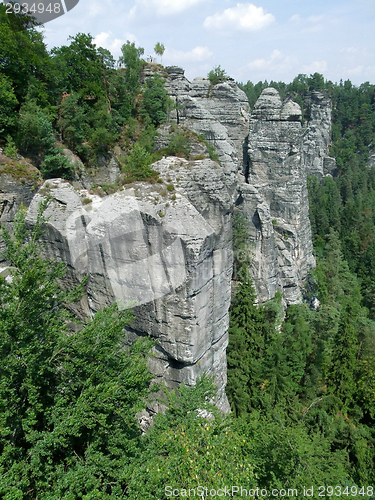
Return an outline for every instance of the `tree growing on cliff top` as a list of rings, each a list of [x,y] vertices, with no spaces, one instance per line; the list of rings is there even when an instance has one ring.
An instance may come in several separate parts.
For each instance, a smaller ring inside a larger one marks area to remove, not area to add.
[[[225,70],[221,68],[220,64],[219,66],[214,67],[214,69],[209,72],[208,75],[209,80],[212,85],[216,85],[218,83],[223,82],[228,79],[228,75],[227,75]]]
[[[157,42],[154,48],[154,52],[162,58],[163,55],[165,51],[165,46],[159,42]],[[161,60],[162,62],[162,59]]]

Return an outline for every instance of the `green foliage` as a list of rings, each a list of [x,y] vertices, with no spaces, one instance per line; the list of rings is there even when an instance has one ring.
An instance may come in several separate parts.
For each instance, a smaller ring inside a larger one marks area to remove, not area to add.
[[[170,99],[164,87],[164,81],[158,75],[153,77],[147,78],[143,92],[143,97],[141,114],[144,118],[146,125],[150,124],[157,126],[163,123],[167,120],[167,115],[170,103]]]
[[[70,179],[72,175],[71,165],[68,158],[64,156],[61,149],[57,147],[54,147],[44,155],[43,160],[41,164],[41,170],[43,177],[47,179],[49,178],[62,177],[60,178]]]
[[[175,156],[184,158],[188,160],[190,155],[191,151],[190,141],[197,140],[197,137],[193,137],[191,132],[189,130],[182,127],[178,127],[171,125],[169,132],[168,140],[168,144],[165,148],[160,149],[154,153],[154,157],[157,161],[163,156]]]
[[[210,143],[206,142],[206,146],[208,151],[209,156],[211,160],[219,162],[219,156],[214,146]]]
[[[8,78],[0,72],[0,139],[7,137],[14,128],[16,124],[16,116],[15,109],[18,103],[16,96],[15,96],[13,88]]]
[[[91,129],[88,116],[89,107],[82,102],[78,94],[71,94],[63,99],[59,112],[59,119],[57,123],[62,139],[67,146],[84,160],[88,159],[89,155],[89,149],[87,144],[87,140],[90,136]]]
[[[21,150],[26,153],[33,155],[43,154],[43,152],[52,150],[55,142],[53,127],[51,121],[44,111],[34,101],[30,101],[22,106],[19,114],[18,137],[18,142]]]
[[[151,154],[138,142],[135,144],[131,154],[127,156],[126,160],[126,164],[124,168],[125,173],[129,175],[132,179],[137,180],[144,180],[157,174],[150,167],[153,159]]]
[[[5,145],[4,152],[5,156],[15,159],[17,158],[17,147],[13,139],[9,134],[7,137],[6,147]]]
[[[234,253],[233,274],[233,279],[241,278],[241,271],[246,270],[252,259],[252,254],[249,242],[249,225],[245,216],[239,210],[234,212],[232,221],[233,233],[233,249]],[[247,281],[248,276],[245,276]]]
[[[12,107],[14,102],[22,103],[30,97],[29,93],[30,91],[42,101],[49,100],[45,90],[45,86],[49,80],[50,61],[42,36],[35,28],[35,24],[29,16],[13,14],[6,14],[6,8],[5,4],[0,4],[0,66],[1,70],[0,83],[0,92],[3,92],[4,80],[9,85],[12,90],[8,90],[12,95],[8,96],[8,106]]]
[[[243,263],[240,274],[241,280],[231,306],[230,313],[229,344],[227,349],[228,379],[226,391],[235,415],[240,415],[249,411],[254,405],[255,393],[261,377],[259,361],[264,347],[264,334],[263,330],[266,326],[264,309],[255,305],[256,295],[247,269],[247,265]]]
[[[368,311],[362,304],[360,282],[352,272],[344,258],[338,233],[331,228],[327,237],[322,236],[317,268],[313,275],[317,285],[320,304],[319,311],[312,311],[304,304],[287,307],[284,320],[280,322],[280,302],[276,301],[260,306],[255,305],[256,299],[255,292],[248,274],[248,263],[244,263],[238,274],[240,280],[230,310],[229,343],[227,351],[228,367],[227,393],[234,413],[243,420],[242,428],[261,486],[289,484],[299,488],[307,482],[319,481],[328,483],[334,479],[343,486],[349,484],[370,484],[375,476],[374,449],[375,445],[374,420],[375,409],[374,405],[375,337],[375,323],[367,317]],[[320,200],[327,200],[327,218],[317,216],[313,220],[317,228],[338,221],[339,206],[336,202],[334,179],[324,180],[322,191],[314,179],[310,179],[310,192]],[[246,247],[247,239],[246,221],[239,217],[234,223],[234,250]]]
[[[67,178],[71,177],[71,166],[67,158],[63,155],[61,151],[55,144],[54,130],[51,122],[49,118],[35,102],[31,101],[21,107],[18,129],[18,141],[21,151],[34,157],[41,167],[41,170],[45,178],[55,177],[59,176]]]
[[[130,96],[134,99],[137,94],[140,90],[140,76],[144,65],[144,61],[140,58],[144,53],[144,49],[140,47],[136,48],[135,44],[134,42],[126,41],[128,42],[121,47],[122,55],[119,60],[125,67],[125,83],[126,89]]]
[[[178,130],[173,133],[168,144],[166,152],[168,155],[175,156],[180,156],[188,159],[190,152],[190,148],[188,138],[185,132]]]
[[[165,47],[163,43],[157,42],[154,48],[154,52],[161,57],[162,57],[165,51]]]
[[[254,470],[258,479],[258,487],[270,490],[274,488],[283,489],[298,489],[298,497],[306,485],[331,484],[343,486],[347,484],[348,477],[347,454],[343,451],[331,452],[329,440],[319,433],[310,434],[303,423],[296,422],[292,424],[284,419],[282,408],[275,408],[264,415],[255,410],[245,418],[236,422],[237,432],[245,437],[247,454],[253,458]]]
[[[208,400],[214,393],[212,385],[207,377],[197,381],[196,387],[188,388],[182,385],[178,391],[170,393],[167,398],[168,409],[165,413],[157,416],[153,426],[143,439],[143,450],[129,485],[128,494],[135,499],[161,499],[166,497],[166,486],[187,490],[201,486],[209,488],[222,488],[231,484],[246,484],[249,489],[257,486],[250,457],[246,454],[245,441],[242,435],[236,432],[230,420],[223,418]],[[208,418],[198,416],[205,411]]]
[[[26,228],[24,210],[17,215],[13,238],[3,229],[3,236],[7,246],[5,256],[13,268],[11,281],[0,280],[0,353],[0,495],[5,498],[43,499],[98,498],[118,498],[124,495],[132,461],[138,453],[140,433],[135,414],[143,406],[150,380],[145,358],[148,347],[139,342],[129,351],[123,350],[122,331],[129,320],[129,314],[116,312],[115,306],[99,313],[81,331],[68,333],[66,329],[67,305],[79,297],[80,290],[65,292],[58,283],[65,273],[65,265],[42,261],[37,243],[43,228],[42,207],[32,234]]]
[[[215,67],[214,68],[214,69],[209,72],[208,75],[211,85],[215,85],[218,83],[223,82],[228,79],[228,75],[227,75],[225,70],[220,67],[220,65]]]
[[[63,90],[69,94],[78,92],[82,97],[87,96],[98,98],[105,94],[103,63],[102,55],[96,49],[91,35],[80,33],[73,37],[69,37],[70,45],[52,49],[54,70],[59,80],[59,89],[62,94]]]

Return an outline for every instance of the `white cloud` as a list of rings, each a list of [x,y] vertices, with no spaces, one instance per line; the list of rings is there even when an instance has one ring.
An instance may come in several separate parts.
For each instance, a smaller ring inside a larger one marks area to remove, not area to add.
[[[145,8],[158,12],[156,13],[163,16],[166,15],[170,15],[182,12],[191,7],[206,0],[137,0],[137,3],[144,6]]]
[[[266,13],[262,7],[257,7],[250,3],[237,3],[236,7],[226,9],[222,12],[207,17],[204,21],[204,27],[208,29],[231,29],[249,31],[253,31],[261,29],[271,24],[275,21],[275,17],[272,14]]]
[[[322,15],[312,15],[307,18],[307,19],[309,22],[314,23],[320,22],[324,20],[324,16]]]
[[[294,23],[301,22],[301,16],[298,14],[293,15],[289,20],[292,22],[296,22]]]
[[[283,55],[279,50],[275,49],[269,58],[258,58],[252,61],[248,64],[248,68],[254,70],[262,70],[270,68],[275,71],[283,71],[287,70],[291,68],[295,62],[293,58]]]
[[[327,70],[328,66],[327,62],[324,60],[320,61],[315,61],[308,65],[306,65],[302,66],[302,73],[306,74],[323,73]]]
[[[101,32],[93,38],[93,42],[96,46],[108,49],[112,54],[116,58],[121,55],[121,49],[122,45],[126,43],[127,40],[134,42],[138,46],[138,41],[135,35],[131,33],[127,33],[125,39],[114,38],[112,32]]]
[[[184,62],[199,61],[203,61],[209,59],[213,55],[211,51],[206,47],[198,46],[187,52],[185,52],[173,49],[166,48],[164,56],[164,59],[170,62],[174,62],[179,63]]]
[[[107,41],[110,36],[110,34],[105,32],[102,32],[96,36],[93,40],[93,43],[98,46],[101,47],[106,48],[105,46]]]
[[[356,47],[354,47],[350,46],[352,47],[348,47],[341,49],[340,53],[341,52],[347,54],[351,56],[351,55],[355,56],[359,53],[359,49]]]
[[[333,25],[337,22],[337,18],[331,16],[319,15],[311,15],[308,17],[302,18],[299,14],[295,14],[289,18],[289,22],[294,24],[293,30],[297,26],[302,34],[314,34],[329,28],[329,26]]]
[[[358,66],[352,69],[348,69],[347,71],[349,75],[359,75],[363,73],[364,67],[361,65]]]

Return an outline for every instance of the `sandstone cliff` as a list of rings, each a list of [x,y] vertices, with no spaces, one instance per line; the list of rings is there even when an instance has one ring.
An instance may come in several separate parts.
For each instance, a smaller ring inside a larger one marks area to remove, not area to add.
[[[299,106],[288,99],[282,103],[279,93],[273,87],[264,90],[254,107],[250,120],[248,144],[248,163],[245,173],[246,182],[239,185],[242,209],[250,223],[250,239],[254,249],[254,259],[252,265],[252,272],[260,301],[270,300],[279,289],[286,303],[291,304],[301,302],[302,298],[301,284],[308,273],[315,265],[308,212],[309,208],[306,175],[307,168],[303,157],[304,136],[301,124],[302,113]]]
[[[77,191],[70,184],[59,179],[47,181],[32,201],[28,213],[28,222],[32,225],[35,220],[39,203],[46,195],[52,199],[45,215],[49,217],[48,230],[44,237],[46,256],[65,261],[68,266],[67,283],[68,287],[88,274],[87,301],[82,303],[80,313],[90,314],[116,300],[120,308],[134,307],[135,318],[128,333],[130,339],[140,335],[149,335],[159,342],[150,361],[151,371],[171,387],[177,383],[194,384],[197,378],[205,372],[216,377],[218,388],[218,405],[226,412],[229,408],[225,394],[226,374],[225,350],[228,342],[228,314],[232,268],[231,214],[233,193],[227,188],[225,172],[210,160],[189,161],[173,157],[158,161],[154,166],[166,184],[153,185],[142,183],[104,198],[93,195],[84,190]]]
[[[310,175],[315,175],[320,179],[327,174],[336,175],[336,163],[335,159],[329,156],[329,147],[331,139],[332,117],[332,103],[329,97],[318,91],[312,91],[305,99],[305,106],[309,111],[308,121],[303,136],[303,162],[306,168],[306,173]]]
[[[204,371],[215,376],[218,386],[218,406],[227,412],[229,408],[225,394],[227,333],[233,262],[232,235],[232,214],[235,207],[243,212],[249,223],[249,241],[253,250],[252,273],[260,302],[270,300],[280,289],[286,304],[301,302],[304,279],[315,265],[312,248],[306,181],[307,172],[324,175],[327,161],[330,120],[330,103],[312,95],[311,120],[306,128],[301,125],[301,108],[289,99],[283,102],[275,89],[265,89],[251,114],[245,94],[230,79],[213,87],[207,79],[199,78],[189,83],[180,67],[167,68],[166,88],[177,106],[170,116],[171,122],[201,135],[217,149],[220,163],[207,159],[190,161],[174,157],[163,158],[153,166],[163,181],[159,184],[138,183],[102,198],[89,192],[91,180],[79,165],[76,181],[72,184],[60,179],[46,181],[35,197],[31,188],[24,195],[29,208],[27,220],[31,226],[35,220],[38,203],[48,195],[52,200],[46,215],[50,217],[45,238],[45,254],[67,263],[66,286],[72,286],[88,274],[87,296],[82,300],[78,311],[83,317],[116,300],[121,308],[134,307],[135,317],[127,333],[128,342],[140,335],[150,335],[158,341],[149,367],[156,377],[171,387],[181,382],[192,385]],[[19,202],[17,192],[6,179],[0,184],[3,220],[10,221]],[[106,181],[118,176],[118,165],[111,159],[103,172],[90,173]],[[77,164],[78,159],[67,150],[66,155]]]
[[[299,105],[288,98],[284,103],[275,89],[269,88],[262,93],[250,115],[245,94],[231,80],[212,86],[208,79],[197,78],[191,83],[187,81],[181,69],[173,67],[169,71],[166,88],[178,106],[172,119],[201,134],[217,148],[223,168],[232,175],[237,169],[237,187],[235,204],[244,214],[249,222],[250,231],[249,240],[253,250],[252,274],[260,302],[273,298],[277,289],[282,292],[286,305],[302,301],[302,287],[304,279],[315,264],[312,249],[311,233],[308,212],[307,174],[316,174],[316,157],[319,156],[319,165],[323,176],[323,161],[327,157],[331,122],[331,104],[322,94],[313,93],[311,108],[311,121],[305,129],[301,125],[302,113]]]
[[[244,142],[248,134],[249,108],[247,97],[244,92],[240,90],[232,78],[213,86],[207,78],[196,78],[191,83],[185,78],[183,69],[175,67],[167,68],[168,74],[165,87],[177,108],[171,113],[171,120],[178,124],[183,125],[196,133],[204,136],[215,148],[219,155],[220,162],[228,173],[242,169]]]

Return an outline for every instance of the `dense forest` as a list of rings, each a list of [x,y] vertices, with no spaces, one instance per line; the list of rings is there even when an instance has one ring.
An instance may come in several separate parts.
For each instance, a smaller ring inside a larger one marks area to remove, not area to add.
[[[241,496],[235,485],[245,487],[249,496],[261,498],[277,488],[279,496],[346,497],[373,498],[375,477],[375,236],[375,169],[366,163],[375,141],[375,85],[353,86],[350,81],[333,83],[316,74],[297,76],[292,83],[266,82],[239,84],[247,94],[251,108],[264,88],[274,85],[283,97],[289,94],[302,105],[304,121],[310,116],[303,96],[311,90],[321,90],[333,99],[332,155],[336,158],[339,172],[337,178],[309,179],[310,213],[317,267],[308,280],[305,303],[283,310],[279,293],[270,303],[258,306],[246,262],[235,262],[236,293],[231,306],[227,393],[233,412],[223,417],[211,402],[215,389],[211,380],[203,377],[195,387],[165,393],[166,412],[157,416],[151,429],[143,435],[135,416],[151,395],[147,358],[152,342],[139,341],[129,350],[122,349],[122,331],[131,319],[129,313],[117,312],[115,306],[99,312],[93,320],[74,333],[66,327],[71,316],[69,305],[80,298],[84,288],[66,292],[58,284],[66,268],[41,259],[38,241],[43,231],[43,205],[36,225],[30,233],[25,223],[25,209],[18,213],[12,235],[3,228],[7,259],[12,267],[12,280],[0,279],[0,497],[6,500],[159,499],[186,495],[194,488],[197,497],[208,498],[212,489],[220,496]],[[123,46],[119,62],[106,50],[95,46],[89,34],[77,34],[67,45],[47,51],[42,36],[25,16],[5,15],[5,7],[0,4],[0,146],[15,170],[20,156],[29,158],[44,177],[73,177],[72,167],[61,149],[68,146],[88,167],[118,143],[126,153],[121,164],[125,181],[152,178],[151,162],[157,157],[153,145],[157,127],[167,119],[170,103],[161,77],[149,78],[142,84],[143,49],[129,42]],[[234,217],[234,246],[249,253],[246,222],[239,212]],[[186,142],[177,132],[167,152],[185,154]],[[226,79],[222,68],[210,73],[212,79]],[[312,295],[320,300],[319,309],[310,309]],[[311,496],[302,491],[314,487]]]

